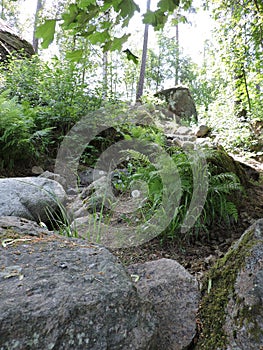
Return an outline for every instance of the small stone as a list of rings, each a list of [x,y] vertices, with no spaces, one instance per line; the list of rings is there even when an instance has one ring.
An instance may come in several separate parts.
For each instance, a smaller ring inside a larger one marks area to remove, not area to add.
[[[44,171],[42,167],[38,166],[33,166],[31,172],[32,170],[32,174],[39,175],[43,173],[44,173]]]
[[[195,135],[198,137],[203,137],[207,135],[209,131],[209,127],[206,125],[200,125],[200,127],[199,125],[195,131]]]

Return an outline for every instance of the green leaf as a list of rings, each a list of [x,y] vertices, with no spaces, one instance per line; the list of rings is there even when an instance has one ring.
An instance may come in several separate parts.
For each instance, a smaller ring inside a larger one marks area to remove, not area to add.
[[[138,62],[138,57],[133,54],[129,49],[127,49],[122,52],[126,53],[127,58],[128,60],[132,60],[137,66]]]
[[[66,53],[66,59],[67,59],[73,62],[80,62],[83,57],[84,50],[80,49],[78,50],[71,51]]]
[[[56,20],[46,20],[42,25],[38,26],[38,27],[35,34],[37,38],[41,38],[43,39],[42,43],[42,47],[45,48],[47,48],[54,39],[55,28],[56,24]]]
[[[109,41],[104,45],[103,50],[104,52],[107,51],[121,50],[123,43],[127,41],[130,35],[131,34],[126,34],[119,38],[114,38],[114,39]]]
[[[163,12],[169,11],[170,12],[174,12],[175,9],[178,8],[180,1],[178,0],[160,0],[157,5],[159,9]]]
[[[156,12],[148,11],[146,12],[143,19],[143,23],[147,24],[151,24],[154,28],[156,30],[158,30],[164,27],[165,22],[166,24],[167,19],[167,15],[163,12],[159,10],[155,11]]]
[[[78,16],[79,12],[79,8],[74,4],[70,4],[68,8],[68,12],[62,13],[63,25],[61,25],[67,29],[67,25],[68,26],[72,23],[76,21],[76,17]]]
[[[89,36],[89,41],[90,39],[91,44],[104,43],[108,40],[110,39],[110,35],[106,29],[105,31],[101,32],[95,32]]]
[[[143,23],[148,24],[150,24],[154,26],[156,25],[156,16],[154,12],[152,11],[148,11],[144,14],[143,19]]]
[[[78,7],[81,9],[84,9],[89,6],[92,5],[96,5],[96,0],[80,0],[79,5],[78,3]]]
[[[132,0],[123,0],[118,4],[117,9],[117,13],[120,9],[120,14],[123,18],[127,17],[131,18],[133,15],[135,11],[141,12],[140,11],[140,9],[138,5]]]
[[[86,31],[81,34],[82,37],[87,37],[94,33],[96,30],[96,26],[94,25],[90,25]]]

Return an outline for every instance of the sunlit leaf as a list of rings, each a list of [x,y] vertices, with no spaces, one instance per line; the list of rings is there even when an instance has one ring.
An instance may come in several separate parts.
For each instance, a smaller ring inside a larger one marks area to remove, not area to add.
[[[169,12],[173,12],[179,5],[180,1],[178,0],[160,0],[157,5],[160,10],[164,12],[169,11]]]
[[[55,28],[56,24],[56,20],[46,20],[42,25],[38,26],[38,27],[35,34],[37,38],[41,38],[43,39],[42,43],[42,47],[45,48],[47,48],[51,43],[54,39]]]
[[[119,38],[114,38],[114,39],[109,41],[105,44],[103,50],[105,51],[111,51],[118,50],[120,51],[124,42],[126,42],[130,35],[131,34],[126,34]]]
[[[94,5],[96,4],[96,0],[80,0],[79,5],[78,3],[78,7],[81,9],[84,9],[90,5],[92,4]]]
[[[120,10],[120,15],[123,17],[127,17],[125,16],[132,17],[134,13],[135,12],[137,11],[140,12],[140,9],[138,5],[132,0],[122,0],[118,6],[117,7],[117,11]]]
[[[62,18],[64,22],[62,26],[65,27],[66,27],[75,21],[77,16],[79,12],[79,11],[78,7],[74,4],[70,4],[68,8],[68,12],[66,12],[62,14]]]
[[[150,11],[148,11],[146,12],[143,19],[143,23],[147,24],[151,24],[154,28],[156,30],[158,30],[164,27],[165,22],[166,24],[167,18],[167,17],[162,11],[158,10],[154,12]]]
[[[110,39],[110,35],[106,29],[105,31],[101,32],[95,32],[91,35],[89,37],[90,42],[93,44],[101,43],[105,43],[106,41]]]
[[[70,51],[66,53],[66,59],[67,59],[73,62],[80,62],[83,57],[84,50],[80,49],[78,50]]]

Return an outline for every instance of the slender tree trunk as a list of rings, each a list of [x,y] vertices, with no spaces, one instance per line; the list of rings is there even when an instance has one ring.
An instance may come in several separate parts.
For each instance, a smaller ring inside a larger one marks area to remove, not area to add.
[[[176,58],[175,75],[175,85],[176,87],[179,83],[179,25],[177,22],[176,27]]]
[[[103,55],[103,65],[102,69],[103,69],[102,73],[103,81],[103,89],[102,98],[105,99],[107,98],[108,82],[108,52],[104,52]]]
[[[136,99],[137,102],[139,102],[141,97],[143,93],[144,84],[145,74],[146,64],[147,56],[148,40],[149,24],[145,24],[144,36],[143,47],[142,57],[141,64],[139,80],[137,88]],[[150,9],[151,0],[147,0],[147,11],[151,10]]]
[[[37,0],[37,4],[36,9],[34,23],[33,40],[33,47],[35,51],[35,53],[38,53],[39,45],[39,40],[40,39],[36,38],[35,34],[38,23],[39,15],[40,10],[43,8],[43,4],[42,0]]]

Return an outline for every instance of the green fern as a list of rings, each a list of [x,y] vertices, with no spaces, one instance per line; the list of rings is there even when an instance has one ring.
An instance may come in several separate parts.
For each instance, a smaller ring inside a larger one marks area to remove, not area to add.
[[[148,156],[138,151],[132,149],[128,149],[126,150],[121,152],[124,154],[124,158],[128,158],[127,157],[134,159],[132,160],[135,161],[142,163],[144,165],[151,165],[151,162]]]

